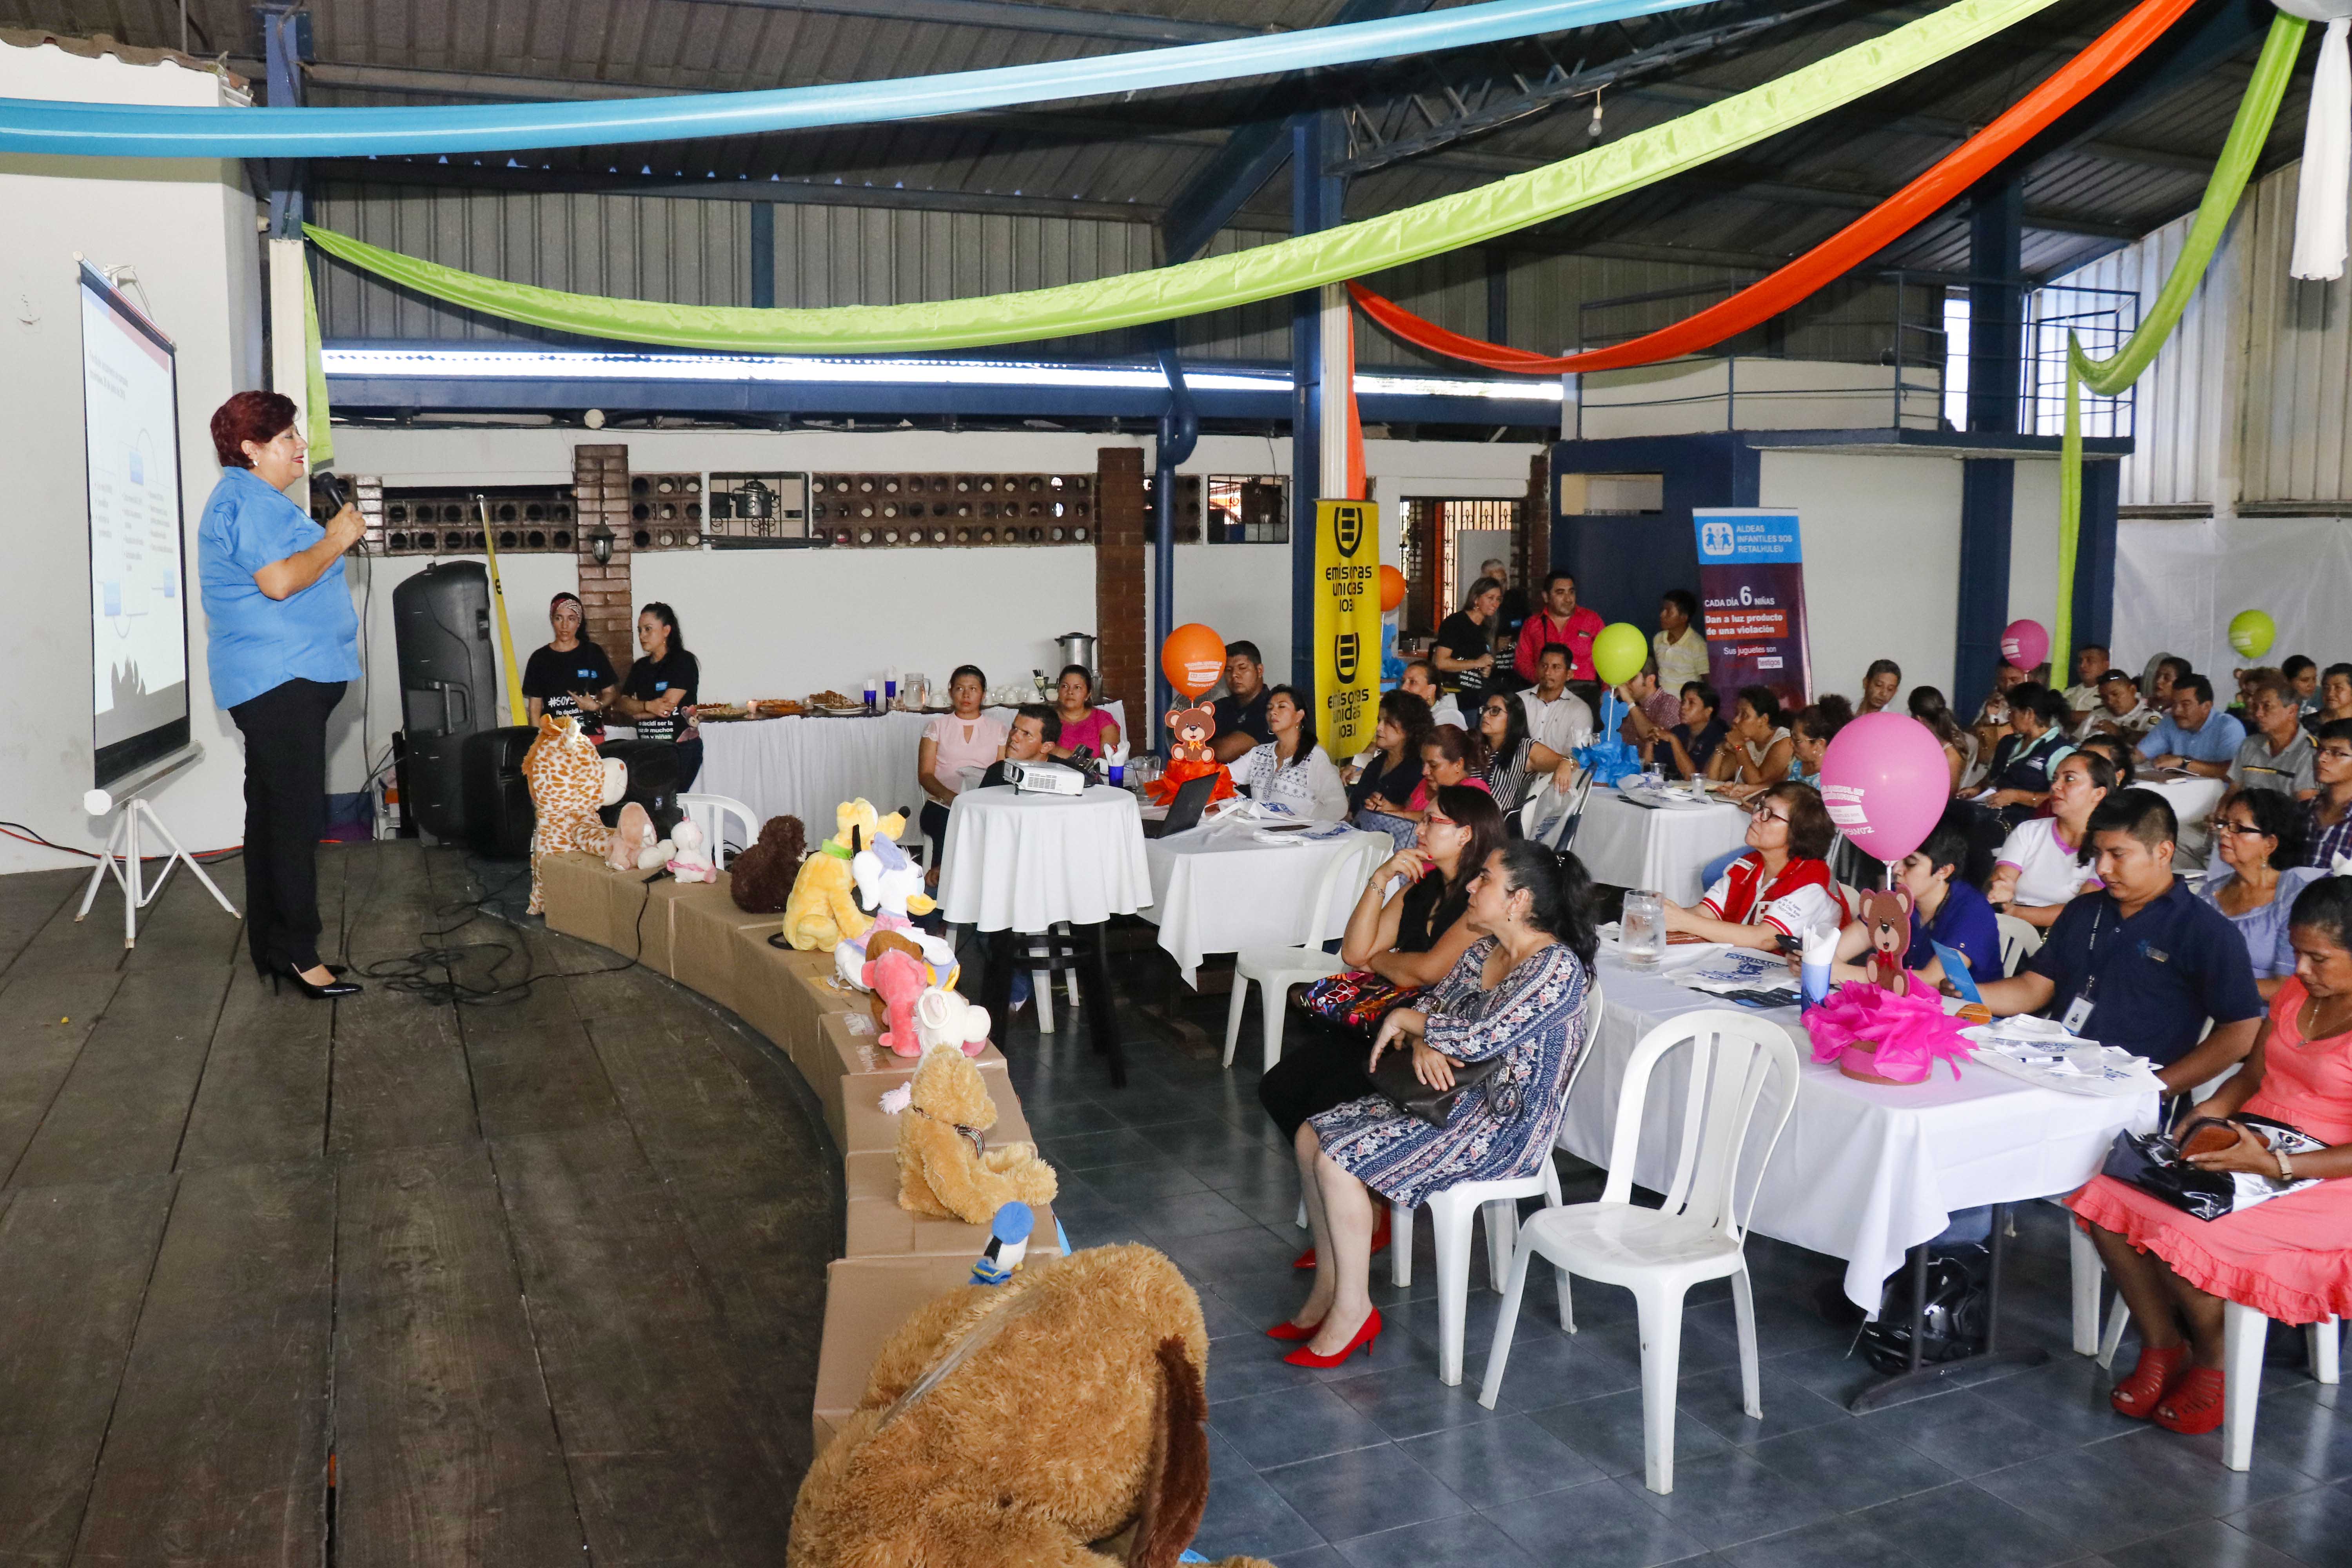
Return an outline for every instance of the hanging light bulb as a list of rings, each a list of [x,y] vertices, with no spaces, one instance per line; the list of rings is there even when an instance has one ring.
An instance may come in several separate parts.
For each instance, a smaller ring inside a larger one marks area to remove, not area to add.
[[[1587,127],[1587,134],[1590,140],[1599,141],[1603,133],[1603,110],[1600,93],[1596,91],[1591,117]]]

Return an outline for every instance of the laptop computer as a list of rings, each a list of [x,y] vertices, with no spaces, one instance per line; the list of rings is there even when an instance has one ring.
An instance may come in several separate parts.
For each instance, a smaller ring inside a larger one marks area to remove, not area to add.
[[[1218,774],[1212,773],[1186,781],[1181,785],[1164,817],[1158,820],[1146,819],[1142,825],[1146,838],[1156,838],[1187,831],[1199,824],[1213,793]]]

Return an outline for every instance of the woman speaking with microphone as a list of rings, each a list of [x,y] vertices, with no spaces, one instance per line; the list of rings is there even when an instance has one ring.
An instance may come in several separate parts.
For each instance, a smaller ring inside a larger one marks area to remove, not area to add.
[[[199,569],[215,701],[228,710],[245,741],[247,942],[258,973],[288,979],[312,999],[360,992],[320,962],[315,849],[325,825],[325,726],[348,681],[359,676],[356,614],[340,568],[341,558],[364,533],[362,514],[347,504],[322,528],[282,492],[304,473],[307,446],[289,397],[250,390],[233,396],[212,416],[211,431],[223,476],[205,504],[199,527]]]

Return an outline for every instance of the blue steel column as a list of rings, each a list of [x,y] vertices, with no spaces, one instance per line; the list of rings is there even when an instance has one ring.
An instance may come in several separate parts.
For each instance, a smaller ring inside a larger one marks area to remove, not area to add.
[[[2082,504],[2078,530],[2072,613],[2073,637],[2077,647],[2090,642],[2111,647],[2117,538],[2120,462],[2091,461],[2084,463]]]
[[[767,310],[775,306],[775,210],[772,203],[753,202],[749,214],[750,306]]]
[[[1320,434],[1325,377],[1321,336],[1321,295],[1319,289],[1292,295],[1292,373],[1294,390],[1291,426],[1292,664],[1290,683],[1313,703],[1315,669],[1313,624],[1317,500],[1319,497],[1321,467]],[[1295,117],[1291,123],[1294,235],[1314,233],[1341,222],[1344,201],[1343,181],[1327,172],[1333,161],[1342,126],[1338,112],[1328,110]]]
[[[307,12],[290,8],[263,7],[257,13],[264,37],[268,102],[272,107],[298,107],[303,100],[300,62],[312,57],[310,19]],[[304,164],[299,160],[270,159],[265,164],[269,193],[268,235],[273,238],[299,238],[305,216],[302,184]]]
[[[2023,184],[2015,179],[1972,194],[1970,200],[1970,309],[1968,413],[1969,433],[2005,437],[2018,434],[2021,359]],[[2008,611],[2015,464],[2009,458],[1971,458],[1964,461],[1955,668],[1955,709],[1968,713],[1990,689]]]

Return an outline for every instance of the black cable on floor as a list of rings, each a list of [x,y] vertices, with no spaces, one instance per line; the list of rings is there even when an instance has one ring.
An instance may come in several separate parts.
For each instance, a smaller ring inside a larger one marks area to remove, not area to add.
[[[383,960],[356,971],[362,977],[379,982],[388,990],[420,996],[435,1005],[481,1006],[509,1005],[527,998],[539,982],[619,973],[636,966],[641,959],[631,955],[616,964],[583,971],[538,972],[527,945],[520,942],[477,942],[426,946],[403,957]],[[457,933],[480,918],[511,924],[496,902],[530,877],[529,864],[477,897],[442,906],[433,912],[436,921],[460,917],[441,927],[420,933],[431,943]],[[479,986],[457,978],[460,964],[469,955],[487,952],[500,955],[489,963],[486,977],[494,984]],[[635,925],[635,951],[642,953],[642,928],[656,875],[646,878]],[[500,980],[501,972],[519,958],[524,970],[518,978]],[[467,856],[467,869],[480,880],[479,864]],[[349,921],[345,922],[344,958],[348,962]]]

